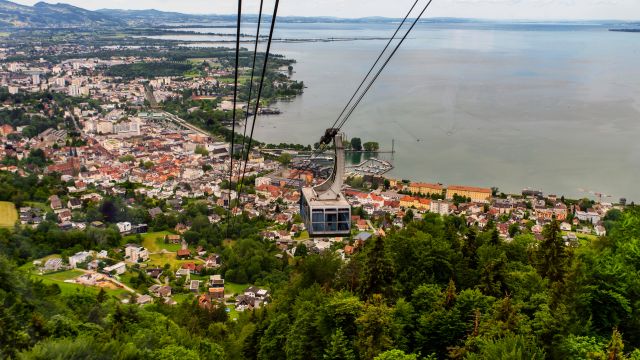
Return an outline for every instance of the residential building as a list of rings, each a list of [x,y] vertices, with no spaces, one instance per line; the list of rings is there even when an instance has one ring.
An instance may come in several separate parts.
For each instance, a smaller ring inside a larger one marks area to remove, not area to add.
[[[429,210],[430,212],[439,214],[444,216],[449,214],[449,204],[447,201],[439,200],[432,200],[430,204],[430,208]]]
[[[441,195],[443,191],[443,187],[439,184],[421,183],[411,183],[407,188],[408,191],[415,194],[426,195]]]
[[[130,232],[132,228],[132,224],[129,222],[120,222],[116,224],[120,232],[121,233],[125,233]]]
[[[119,275],[124,274],[126,271],[126,266],[125,262],[119,262],[119,263],[109,266],[103,268],[103,271],[110,274],[113,273]]]
[[[446,194],[446,199],[452,200],[455,194],[462,197],[469,198],[475,202],[488,203],[491,198],[492,192],[493,191],[489,188],[473,187],[465,186],[452,185],[447,187]]]
[[[576,211],[575,213],[575,217],[581,221],[590,222],[593,224],[596,224],[601,221],[601,217],[600,214],[593,209],[588,209],[585,211]]]
[[[91,257],[91,253],[87,251],[83,251],[75,254],[69,257],[69,264],[72,268],[76,268],[79,263],[81,263],[85,262]]]
[[[130,244],[125,247],[125,257],[128,261],[136,263],[136,262],[147,261],[149,258],[149,254],[147,249],[138,245]]]

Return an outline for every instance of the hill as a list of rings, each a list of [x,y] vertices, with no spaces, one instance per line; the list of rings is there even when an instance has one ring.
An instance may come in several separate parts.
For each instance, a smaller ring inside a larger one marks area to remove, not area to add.
[[[59,3],[55,4],[40,2],[32,6],[27,6],[18,4],[5,0],[0,0],[0,27],[67,27],[90,26],[112,26],[123,25],[124,22],[107,14],[88,10],[78,7],[66,4]]]

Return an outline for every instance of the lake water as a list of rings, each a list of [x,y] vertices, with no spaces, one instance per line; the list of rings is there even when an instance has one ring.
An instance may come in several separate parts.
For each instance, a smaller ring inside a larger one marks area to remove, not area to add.
[[[502,191],[517,192],[526,187],[574,197],[587,196],[579,188],[612,195],[615,202],[621,197],[640,200],[640,63],[640,33],[607,32],[607,26],[587,25],[490,24],[420,24],[404,44],[344,128],[348,137],[360,137],[365,141],[378,141],[383,149],[389,149],[395,139],[394,171],[391,176],[414,180],[478,186],[498,186]],[[277,104],[283,115],[259,117],[255,137],[263,141],[313,144],[336,118],[385,43],[379,40],[337,42],[273,43],[272,51],[296,59],[294,78],[304,81],[308,88],[297,100]],[[383,37],[393,34],[394,24],[280,24],[276,38]],[[217,28],[216,33],[235,30]]]

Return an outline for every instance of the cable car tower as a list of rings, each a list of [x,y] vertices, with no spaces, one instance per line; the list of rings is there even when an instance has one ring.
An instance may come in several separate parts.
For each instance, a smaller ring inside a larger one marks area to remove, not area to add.
[[[335,154],[334,169],[332,175],[322,184],[312,187],[303,187],[300,206],[300,212],[310,237],[326,237],[349,236],[351,232],[351,207],[341,191],[345,169],[345,159],[343,137],[337,128],[326,129],[325,135],[321,138],[320,143],[326,145],[333,141]]]

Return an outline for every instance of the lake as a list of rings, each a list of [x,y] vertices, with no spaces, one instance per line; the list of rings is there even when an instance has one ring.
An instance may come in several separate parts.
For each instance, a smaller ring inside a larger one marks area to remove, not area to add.
[[[640,188],[636,188],[640,173],[640,33],[607,32],[608,27],[595,24],[573,25],[557,24],[454,23],[450,24],[420,24],[407,40],[343,129],[349,137],[360,137],[364,141],[377,141],[387,151],[395,140],[394,170],[391,175],[402,179],[488,187],[495,186],[506,192],[517,192],[526,187],[572,197],[589,196],[579,189],[610,194],[615,202],[621,197],[640,201]],[[255,136],[262,141],[313,144],[334,121],[386,42],[381,40],[291,43],[281,42],[272,44],[272,51],[296,59],[294,78],[305,81],[305,93],[293,101],[277,103],[282,115],[260,117]],[[389,37],[395,29],[393,24],[279,24],[276,38]],[[216,34],[225,31],[233,33],[234,29],[215,29]]]

